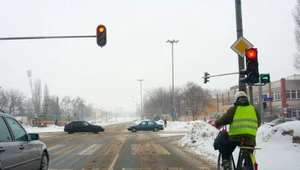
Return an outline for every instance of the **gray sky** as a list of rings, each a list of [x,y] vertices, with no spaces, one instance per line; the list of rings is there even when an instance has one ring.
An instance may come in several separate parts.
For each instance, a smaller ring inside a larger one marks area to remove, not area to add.
[[[29,80],[25,71],[32,70],[33,79],[40,78],[43,84],[47,83],[50,94],[62,97],[66,95],[73,97],[80,96],[84,98],[90,103],[112,110],[120,107],[127,111],[135,111],[135,105],[132,101],[132,95],[140,103],[140,85],[137,79],[143,78],[143,94],[148,89],[159,87],[170,87],[172,83],[171,45],[165,41],[175,39],[180,41],[174,45],[174,51],[175,87],[181,86],[189,81],[193,81],[208,89],[225,89],[238,84],[238,75],[234,75],[211,78],[209,84],[203,84],[204,71],[212,75],[236,72],[238,71],[238,56],[230,47],[236,40],[235,0],[101,0],[0,0],[0,37],[88,35],[95,35],[97,25],[102,24],[107,27],[108,41],[104,49],[96,45],[96,38],[76,39],[0,41],[0,69],[1,87],[17,89],[30,96]],[[293,20],[292,12],[297,0],[243,0],[242,4],[244,37],[252,43],[258,49],[259,55],[260,73],[270,73],[272,81],[298,73],[293,66],[293,55],[296,51],[294,35],[295,24]]]

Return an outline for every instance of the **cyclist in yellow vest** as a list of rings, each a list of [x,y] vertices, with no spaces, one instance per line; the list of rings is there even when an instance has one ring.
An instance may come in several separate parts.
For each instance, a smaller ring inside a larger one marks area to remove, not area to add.
[[[243,138],[246,140],[245,145],[254,147],[256,144],[256,136],[257,130],[261,123],[261,119],[259,113],[255,107],[249,104],[249,102],[246,93],[242,91],[238,91],[235,95],[234,94],[236,101],[233,106],[228,109],[226,113],[219,119],[215,123],[215,127],[219,128],[224,125],[230,125],[229,127],[228,138],[224,137],[226,142],[222,141],[213,145],[218,145],[219,152],[222,153],[222,162],[224,170],[230,170],[232,169],[231,165],[231,161],[230,157],[233,151],[235,150],[236,146],[240,145],[241,139]]]

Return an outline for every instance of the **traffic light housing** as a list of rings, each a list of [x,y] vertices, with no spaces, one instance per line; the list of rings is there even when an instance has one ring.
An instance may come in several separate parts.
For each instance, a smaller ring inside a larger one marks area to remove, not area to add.
[[[204,74],[204,83],[207,84],[205,83],[209,82],[208,78],[209,80],[209,76],[210,74],[206,72]]]
[[[240,71],[240,75],[244,75],[245,77],[240,78],[240,82],[243,83],[250,83],[252,84],[259,83],[259,78],[258,61],[258,52],[256,48],[248,48],[250,49],[246,49],[245,53],[246,59],[246,69]]]
[[[103,25],[99,25],[97,28],[96,32],[97,38],[97,44],[101,47],[105,46],[107,42],[107,34],[106,36],[107,32],[106,27]]]

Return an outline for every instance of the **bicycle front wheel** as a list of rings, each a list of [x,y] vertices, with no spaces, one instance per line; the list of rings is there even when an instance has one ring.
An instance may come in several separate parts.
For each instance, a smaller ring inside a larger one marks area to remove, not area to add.
[[[221,167],[222,169],[221,163],[222,157],[221,159],[222,155],[223,154],[219,153],[217,166],[217,170],[222,170]]]
[[[218,156],[217,170],[224,170],[223,166],[222,165],[222,155],[220,152]],[[234,170],[235,169],[234,160],[232,154],[231,157],[231,168],[232,166]]]
[[[240,156],[239,154],[239,157],[237,165],[237,170],[254,170],[254,165],[253,163],[249,152],[243,152],[243,154],[242,152]]]

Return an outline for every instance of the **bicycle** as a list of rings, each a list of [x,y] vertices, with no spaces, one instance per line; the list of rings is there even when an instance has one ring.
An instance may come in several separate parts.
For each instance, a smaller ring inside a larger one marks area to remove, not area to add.
[[[254,150],[258,150],[262,148],[258,148],[246,146],[244,145],[246,141],[244,138],[241,141],[241,145],[238,147],[240,148],[237,161],[237,163],[236,167],[232,153],[230,157],[231,159],[231,165],[233,168],[233,170],[258,170],[258,165],[256,161],[256,159],[253,153]],[[222,155],[223,154],[219,153],[218,160],[217,169],[219,170],[223,170],[221,157],[222,159]],[[225,129],[222,130],[226,132],[227,132],[225,127]]]

